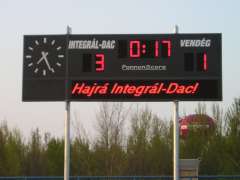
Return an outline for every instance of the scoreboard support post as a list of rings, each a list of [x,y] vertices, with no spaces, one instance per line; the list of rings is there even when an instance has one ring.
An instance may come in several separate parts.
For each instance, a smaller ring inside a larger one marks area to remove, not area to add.
[[[65,105],[65,116],[64,133],[64,180],[69,180],[70,172],[70,112],[71,114],[70,107],[70,101],[66,98]],[[71,29],[68,25],[67,28],[67,35],[71,34]],[[68,75],[68,71],[66,71],[66,78]],[[68,84],[68,79],[66,82],[66,88]],[[66,91],[66,97],[69,96],[67,94],[68,91]],[[66,61],[68,61],[68,57],[66,57]]]
[[[65,139],[64,144],[64,180],[69,180],[70,164],[70,102],[68,101],[66,102],[65,113],[65,120],[64,127],[65,125],[64,136],[65,136],[64,139]]]
[[[174,138],[173,143],[173,172],[174,180],[179,180],[179,103],[178,101],[174,101],[173,104],[173,140]]]
[[[173,103],[173,172],[174,180],[179,180],[179,103],[176,99]],[[174,33],[178,33],[178,26],[176,25],[175,24]]]

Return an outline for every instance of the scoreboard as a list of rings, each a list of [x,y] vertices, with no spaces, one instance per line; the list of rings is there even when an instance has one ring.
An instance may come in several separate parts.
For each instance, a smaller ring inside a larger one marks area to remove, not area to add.
[[[222,59],[221,34],[217,33],[211,34],[132,34],[86,35],[24,35],[23,75],[23,101],[62,101],[66,100],[73,101],[170,101],[174,100],[189,101],[218,101],[222,100]]]

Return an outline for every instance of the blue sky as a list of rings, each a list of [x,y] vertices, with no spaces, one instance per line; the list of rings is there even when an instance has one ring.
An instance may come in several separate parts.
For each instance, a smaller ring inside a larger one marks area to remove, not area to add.
[[[239,21],[240,15],[240,1],[236,0],[203,0],[199,1],[189,0],[122,0],[118,1],[110,0],[89,0],[85,1],[81,0],[42,0],[38,1],[30,0],[0,0],[0,58],[0,120],[6,120],[11,127],[17,127],[23,131],[25,135],[29,134],[32,129],[39,127],[42,132],[48,131],[55,135],[59,136],[63,136],[64,114],[64,103],[21,103],[22,78],[23,34],[62,34],[66,33],[66,26],[71,25],[73,34],[114,33],[172,33],[175,23],[179,26],[180,33],[222,33],[223,43],[223,102],[219,103],[225,108],[232,102],[234,97],[240,97],[240,86],[239,82],[240,72],[240,60],[239,56],[240,50],[240,25]],[[81,122],[87,130],[93,131],[95,116],[98,107],[98,103],[79,103],[72,103],[72,111],[77,113]],[[147,103],[152,109],[156,113],[165,118],[171,118],[171,103],[158,103]],[[180,105],[180,111],[191,113],[196,103],[182,102]],[[141,106],[146,103],[140,103]]]

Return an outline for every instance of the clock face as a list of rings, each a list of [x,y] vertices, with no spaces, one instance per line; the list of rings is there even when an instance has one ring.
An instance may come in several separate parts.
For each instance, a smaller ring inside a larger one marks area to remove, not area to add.
[[[27,77],[61,77],[65,76],[65,57],[66,43],[66,39],[64,38],[54,38],[54,36],[49,37],[47,36],[34,36],[36,37],[31,37],[31,40],[25,41],[28,42],[24,44],[24,72]]]

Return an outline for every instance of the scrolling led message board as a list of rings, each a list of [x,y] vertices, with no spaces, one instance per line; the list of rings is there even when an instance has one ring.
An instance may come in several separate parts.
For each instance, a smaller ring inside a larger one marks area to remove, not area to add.
[[[168,101],[172,100],[191,101],[218,101],[222,100],[222,69],[221,34],[159,34],[119,35],[30,35],[24,36],[23,78],[23,101],[62,101],[66,100],[73,101]]]

